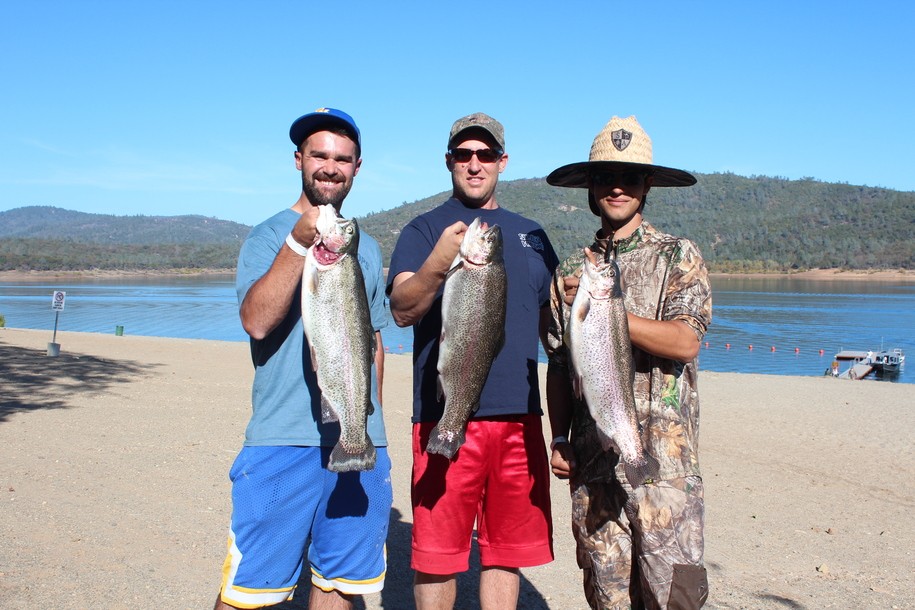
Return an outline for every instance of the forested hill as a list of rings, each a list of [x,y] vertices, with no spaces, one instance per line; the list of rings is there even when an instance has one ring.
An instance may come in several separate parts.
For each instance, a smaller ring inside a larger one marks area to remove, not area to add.
[[[879,188],[820,182],[812,179],[793,180],[765,177],[748,178],[730,174],[697,174],[699,184],[688,188],[655,188],[649,193],[645,216],[661,230],[694,239],[714,272],[788,271],[815,268],[871,269],[915,269],[915,192],[902,192]],[[128,270],[234,268],[238,248],[251,227],[232,222],[198,216],[118,216],[80,213],[52,207],[25,207],[0,213],[0,270],[49,270],[110,269]],[[523,179],[500,183],[497,198],[500,205],[542,223],[561,258],[588,243],[599,222],[588,209],[585,189],[552,188],[542,179]],[[378,239],[387,262],[402,227],[416,215],[441,203],[449,193],[440,193],[428,198],[360,218],[360,228]]]
[[[713,272],[790,271],[817,268],[873,269],[915,269],[915,192],[902,192],[879,188],[820,182],[812,179],[794,180],[765,177],[750,178],[727,174],[697,174],[698,184],[688,188],[655,188],[649,192],[645,215],[658,229],[695,240]],[[551,187],[542,179],[525,179],[500,183],[496,198],[501,206],[536,220],[545,228],[560,258],[589,243],[599,225],[598,218],[589,211],[586,190]],[[377,238],[387,258],[401,229],[412,217],[439,204],[449,195],[442,194],[360,219],[360,227]]]
[[[31,206],[0,212],[0,270],[112,270],[143,271],[189,269],[233,269],[239,248],[251,227],[235,222],[200,216],[122,216],[84,213],[47,206]]]
[[[251,227],[240,223],[195,215],[175,216],[148,216],[142,215],[122,216],[85,213],[47,206],[33,206],[0,212],[0,239],[17,238],[40,238],[56,240],[67,240],[88,243],[135,244],[148,245],[162,243],[226,243],[243,241]]]

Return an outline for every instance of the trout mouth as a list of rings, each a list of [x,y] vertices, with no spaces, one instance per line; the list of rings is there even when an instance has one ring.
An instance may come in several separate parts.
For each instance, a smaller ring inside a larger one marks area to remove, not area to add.
[[[316,262],[322,265],[332,265],[342,258],[344,254],[331,249],[323,242],[319,242],[312,247],[313,254]]]

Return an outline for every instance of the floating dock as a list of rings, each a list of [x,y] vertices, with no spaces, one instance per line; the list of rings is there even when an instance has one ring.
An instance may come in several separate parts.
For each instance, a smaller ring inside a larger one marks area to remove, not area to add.
[[[864,378],[872,372],[874,368],[871,364],[863,362],[859,362],[854,364],[849,368],[840,374],[838,377],[844,379],[850,379],[855,380]]]
[[[873,352],[848,350],[843,350],[835,355],[835,360],[839,362],[854,362],[851,366],[837,376],[842,379],[851,379],[853,380],[862,379],[871,373],[874,368],[870,361]]]
[[[837,376],[844,379],[862,379],[875,370],[886,373],[896,373],[904,359],[903,351],[897,348],[891,352],[882,351],[878,352],[870,351],[843,350],[835,355],[834,371],[838,362],[853,362],[849,368]]]

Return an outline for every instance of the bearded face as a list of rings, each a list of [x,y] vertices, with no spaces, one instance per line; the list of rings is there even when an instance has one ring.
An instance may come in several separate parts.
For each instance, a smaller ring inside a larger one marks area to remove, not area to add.
[[[296,153],[296,165],[302,174],[302,186],[303,192],[312,205],[331,205],[339,211],[345,198],[352,187],[354,177],[358,171],[362,159],[357,159],[356,144],[346,136],[327,131],[319,131],[309,136]]]

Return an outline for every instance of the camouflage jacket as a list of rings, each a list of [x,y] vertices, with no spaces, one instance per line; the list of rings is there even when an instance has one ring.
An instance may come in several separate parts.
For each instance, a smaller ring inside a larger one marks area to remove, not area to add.
[[[711,321],[712,299],[708,273],[698,248],[690,241],[661,233],[644,220],[638,230],[630,236],[612,244],[621,273],[625,304],[628,312],[641,317],[660,320],[681,320],[690,326],[701,342]],[[644,447],[660,462],[659,478],[664,480],[700,474],[698,456],[699,403],[696,360],[685,363],[654,356],[633,346],[635,373],[634,392]],[[575,451],[578,471],[575,477],[585,481],[612,479],[620,461],[613,451],[603,451],[586,404],[573,396],[571,400],[573,406],[571,442]],[[552,318],[549,331],[549,366],[551,372],[569,375],[568,351],[564,341],[571,308],[563,302],[563,276],[581,276],[584,254],[580,251],[561,263],[555,272],[551,289]],[[606,253],[609,240],[596,238],[590,249],[600,257]],[[620,464],[616,476],[625,486],[626,480]]]

